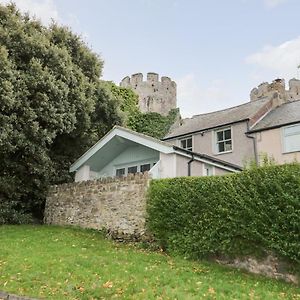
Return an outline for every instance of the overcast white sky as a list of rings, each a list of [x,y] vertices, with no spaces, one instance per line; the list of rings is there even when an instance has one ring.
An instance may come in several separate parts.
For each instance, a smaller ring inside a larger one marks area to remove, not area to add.
[[[294,0],[126,0],[91,0],[87,1],[77,0],[14,0],[18,7],[23,11],[28,11],[47,24],[53,19],[72,28],[74,32],[81,34],[90,47],[104,59],[103,79],[119,83],[123,77],[139,72],[146,73],[150,71],[158,73],[163,76],[169,76],[178,83],[178,104],[184,117],[237,105],[248,101],[250,90],[263,81],[270,81],[279,77],[284,77],[287,83],[290,78],[297,77],[297,67],[300,63],[300,0]],[[0,3],[6,3],[10,0],[0,0]]]

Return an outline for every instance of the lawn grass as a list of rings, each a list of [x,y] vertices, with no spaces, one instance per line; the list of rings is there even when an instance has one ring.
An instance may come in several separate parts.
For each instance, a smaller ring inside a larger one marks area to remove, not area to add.
[[[161,253],[156,253],[140,249],[136,247],[117,243],[104,239],[100,232],[89,230],[49,226],[0,226],[0,290],[17,294],[46,299],[273,299],[300,299],[300,290],[296,286],[208,263],[188,261],[179,257],[170,257]]]

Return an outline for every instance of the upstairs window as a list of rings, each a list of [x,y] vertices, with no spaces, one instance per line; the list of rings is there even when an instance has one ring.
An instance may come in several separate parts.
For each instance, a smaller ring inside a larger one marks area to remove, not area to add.
[[[180,147],[187,150],[192,151],[192,138],[191,136],[180,140]]]
[[[215,130],[216,146],[216,153],[223,153],[232,151],[232,137],[231,128],[229,127],[216,131]]]
[[[284,148],[284,152],[291,152],[300,151],[300,124],[298,124],[296,125],[290,126],[283,128],[283,136]]]

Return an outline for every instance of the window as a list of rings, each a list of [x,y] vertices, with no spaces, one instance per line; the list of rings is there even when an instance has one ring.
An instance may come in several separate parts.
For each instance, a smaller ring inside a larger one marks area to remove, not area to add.
[[[204,174],[202,175],[207,176],[212,176],[213,174],[213,167],[212,165],[204,164]]]
[[[121,177],[125,175],[125,168],[119,168],[121,169],[116,169],[116,175],[117,177]]]
[[[180,142],[180,147],[187,150],[192,151],[192,137],[186,137],[188,138],[181,139]]]
[[[284,148],[284,152],[289,152],[300,151],[300,124],[298,124],[296,125],[290,126],[283,128],[283,132]]]
[[[142,173],[150,170],[150,164],[144,164],[140,166],[140,170]]]
[[[137,166],[131,166],[133,167],[128,167],[128,174],[133,174],[137,173]]]
[[[215,133],[216,141],[216,152],[219,153],[228,152],[232,150],[232,141],[231,132],[231,128],[224,128],[224,129],[216,131]]]

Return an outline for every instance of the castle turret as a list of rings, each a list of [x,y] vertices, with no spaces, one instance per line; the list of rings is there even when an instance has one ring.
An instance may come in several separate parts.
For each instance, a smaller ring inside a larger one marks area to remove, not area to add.
[[[261,84],[256,88],[252,89],[250,93],[250,101],[254,101],[264,97],[268,97],[271,99],[276,99],[276,106],[280,105],[283,103],[300,99],[300,80],[296,79],[291,79],[289,82],[289,89],[285,88],[285,79],[276,79],[271,83],[265,82]]]
[[[149,72],[147,75],[147,80],[143,82],[143,74],[141,73],[133,74],[130,79],[128,76],[123,79],[120,84],[121,87],[130,87],[138,94],[139,98],[139,107],[142,112],[155,112],[159,113],[163,115],[167,115],[171,109],[175,109],[177,106],[176,91],[177,87],[175,82],[168,77],[161,77],[161,81],[159,81],[159,76],[157,73]]]

